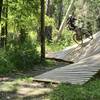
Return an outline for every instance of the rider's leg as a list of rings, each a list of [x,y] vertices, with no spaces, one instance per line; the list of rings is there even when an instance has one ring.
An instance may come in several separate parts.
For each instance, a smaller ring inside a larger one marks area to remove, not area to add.
[[[90,33],[89,31],[85,33],[84,34],[92,40],[93,39],[93,35],[91,31]]]
[[[91,31],[90,35],[91,33],[91,41],[93,39],[93,35]]]

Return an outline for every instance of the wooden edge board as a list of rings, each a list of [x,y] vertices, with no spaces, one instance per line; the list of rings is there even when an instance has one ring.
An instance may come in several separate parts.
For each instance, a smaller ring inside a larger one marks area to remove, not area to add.
[[[55,58],[51,57],[53,58],[46,57],[46,59],[55,60],[61,62],[65,62],[71,64],[75,63],[72,61],[67,61],[59,58]]]
[[[33,81],[38,82],[49,84],[49,83],[54,84],[61,84],[72,85],[73,83],[73,85],[77,84],[78,85],[82,85],[88,82],[90,80],[86,80],[80,83],[76,83],[64,82],[56,81],[45,79],[33,79]]]
[[[50,83],[55,84],[60,84],[62,82],[53,80],[43,79],[34,79],[33,77],[33,81],[38,82]]]

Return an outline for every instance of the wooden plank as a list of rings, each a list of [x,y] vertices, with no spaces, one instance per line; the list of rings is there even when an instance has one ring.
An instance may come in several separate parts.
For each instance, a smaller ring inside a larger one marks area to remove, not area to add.
[[[60,84],[62,82],[59,81],[46,79],[34,79],[33,77],[33,81],[38,82],[50,83],[55,84]]]
[[[59,68],[57,68],[48,72],[45,73],[41,75],[34,77],[38,80],[48,80],[57,82],[56,81],[63,83],[67,83],[66,82],[68,83],[75,84],[83,84],[92,78],[100,69],[100,62],[99,60],[100,56],[96,55],[98,56],[89,57],[91,58],[86,58],[86,59],[74,64],[73,64]]]
[[[67,61],[63,59],[57,58],[55,58],[51,57],[53,58],[46,57],[46,59],[59,61],[60,62],[65,62],[71,64],[75,63],[72,61]]]

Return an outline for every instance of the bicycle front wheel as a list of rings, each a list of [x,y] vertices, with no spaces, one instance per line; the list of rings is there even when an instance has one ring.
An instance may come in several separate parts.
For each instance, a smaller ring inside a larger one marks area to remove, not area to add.
[[[74,34],[73,37],[73,41],[74,39],[75,43],[79,44],[83,42],[82,36],[80,35],[79,37],[78,34]]]

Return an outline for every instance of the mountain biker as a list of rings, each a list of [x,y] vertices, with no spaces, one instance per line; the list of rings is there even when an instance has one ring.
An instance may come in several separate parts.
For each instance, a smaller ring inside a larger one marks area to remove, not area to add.
[[[73,35],[73,40],[77,43],[78,43],[77,40],[80,41],[81,39],[83,43],[82,36],[82,34],[81,29],[82,28],[78,27],[78,21],[75,16],[76,15],[69,15],[68,20],[67,18],[67,23],[69,30],[74,31],[76,34]]]
[[[75,31],[76,27],[75,23],[77,19],[76,18],[74,15],[69,15],[68,20],[67,18],[67,23],[69,30]]]

